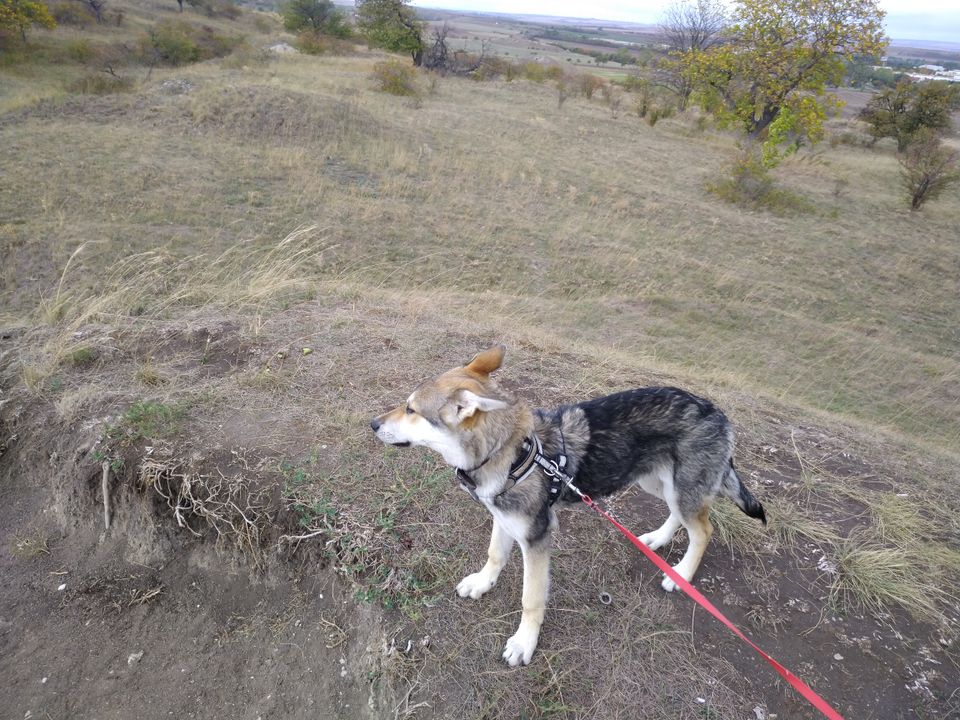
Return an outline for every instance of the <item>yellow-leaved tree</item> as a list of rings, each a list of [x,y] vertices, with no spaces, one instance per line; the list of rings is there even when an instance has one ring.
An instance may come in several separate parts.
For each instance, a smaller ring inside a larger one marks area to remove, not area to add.
[[[694,98],[724,124],[738,127],[751,139],[761,143],[764,166],[773,166],[786,154],[796,149],[801,141],[817,142],[823,136],[823,123],[828,109],[840,102],[826,91],[827,86],[839,83],[843,76],[845,61],[857,56],[879,56],[888,42],[883,29],[884,12],[879,6],[879,0],[736,0],[731,25],[724,31],[721,43],[705,49],[692,49],[682,57],[683,68],[694,88]]]
[[[20,34],[24,42],[26,42],[26,32],[29,27],[36,25],[50,29],[55,27],[56,23],[48,8],[44,3],[33,0],[0,0],[0,31],[14,31]]]

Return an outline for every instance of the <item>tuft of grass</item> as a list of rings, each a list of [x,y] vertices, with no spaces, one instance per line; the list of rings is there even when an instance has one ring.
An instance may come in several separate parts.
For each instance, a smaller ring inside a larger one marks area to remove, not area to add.
[[[82,346],[72,350],[67,354],[65,359],[68,364],[74,367],[80,367],[91,364],[97,357],[96,352],[91,348],[86,346]]]
[[[49,539],[47,535],[38,529],[33,529],[23,532],[19,532],[14,535],[11,548],[11,553],[16,557],[22,559],[33,559],[42,555],[49,554]]]
[[[835,550],[836,573],[833,575],[830,590],[831,601],[840,607],[878,612],[888,611],[890,607],[900,606],[918,619],[942,623],[944,619],[940,607],[951,598],[942,584],[942,570],[931,567],[925,547],[911,544],[884,545],[872,531],[863,529],[851,533]]]
[[[749,555],[758,556],[763,550],[764,546],[771,544],[771,535],[761,522],[748,516],[732,503],[728,502],[718,502],[710,508],[710,519],[714,526],[716,538],[733,552],[743,555]]]
[[[821,547],[831,548],[840,540],[840,536],[833,527],[813,519],[794,502],[786,498],[769,497],[764,502],[767,513],[770,532],[775,536],[778,546],[791,551],[799,546],[802,539]]]
[[[134,403],[126,410],[117,423],[107,428],[106,434],[107,438],[129,444],[138,440],[160,438],[172,435],[178,430],[180,423],[186,415],[184,408],[153,401],[140,401]]]
[[[161,374],[153,363],[152,358],[148,358],[145,362],[140,365],[135,374],[136,380],[147,387],[157,387],[166,383],[168,378]]]

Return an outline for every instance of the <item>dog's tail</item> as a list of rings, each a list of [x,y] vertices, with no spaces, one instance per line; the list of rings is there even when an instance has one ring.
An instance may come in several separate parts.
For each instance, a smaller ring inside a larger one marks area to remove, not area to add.
[[[722,491],[728,497],[748,516],[759,519],[766,525],[767,522],[764,509],[760,503],[741,482],[735,470],[732,459],[731,459],[728,470],[723,480]]]

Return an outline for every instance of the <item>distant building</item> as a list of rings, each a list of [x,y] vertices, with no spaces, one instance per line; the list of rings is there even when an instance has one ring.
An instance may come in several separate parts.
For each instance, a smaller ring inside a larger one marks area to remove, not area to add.
[[[942,66],[930,64],[918,65],[918,69],[922,70],[926,70],[932,73],[938,73],[942,72],[946,69]]]

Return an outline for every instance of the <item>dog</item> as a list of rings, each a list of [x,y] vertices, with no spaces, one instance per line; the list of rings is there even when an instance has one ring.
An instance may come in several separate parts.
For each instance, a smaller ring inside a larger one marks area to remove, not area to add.
[[[634,484],[666,502],[670,514],[660,527],[640,537],[653,550],[669,543],[682,525],[690,538],[685,554],[673,569],[688,581],[693,578],[713,531],[708,512],[713,500],[722,495],[732,500],[743,512],[766,523],[765,510],[739,479],[733,465],[734,436],[726,415],[707,400],[675,387],[656,387],[635,389],[549,410],[533,410],[490,377],[502,365],[506,347],[498,344],[476,355],[471,361],[420,384],[402,405],[373,419],[370,424],[378,440],[398,447],[427,446],[456,469],[462,486],[494,516],[487,561],[481,570],[462,579],[455,589],[460,597],[478,599],[495,585],[515,542],[520,545],[523,558],[522,614],[517,632],[509,638],[502,656],[510,666],[529,663],[537,646],[548,594],[551,535],[558,525],[556,507],[579,504],[581,498],[547,469],[561,467],[581,491],[595,498],[606,496]],[[661,585],[667,592],[677,589],[673,580],[665,576]]]

